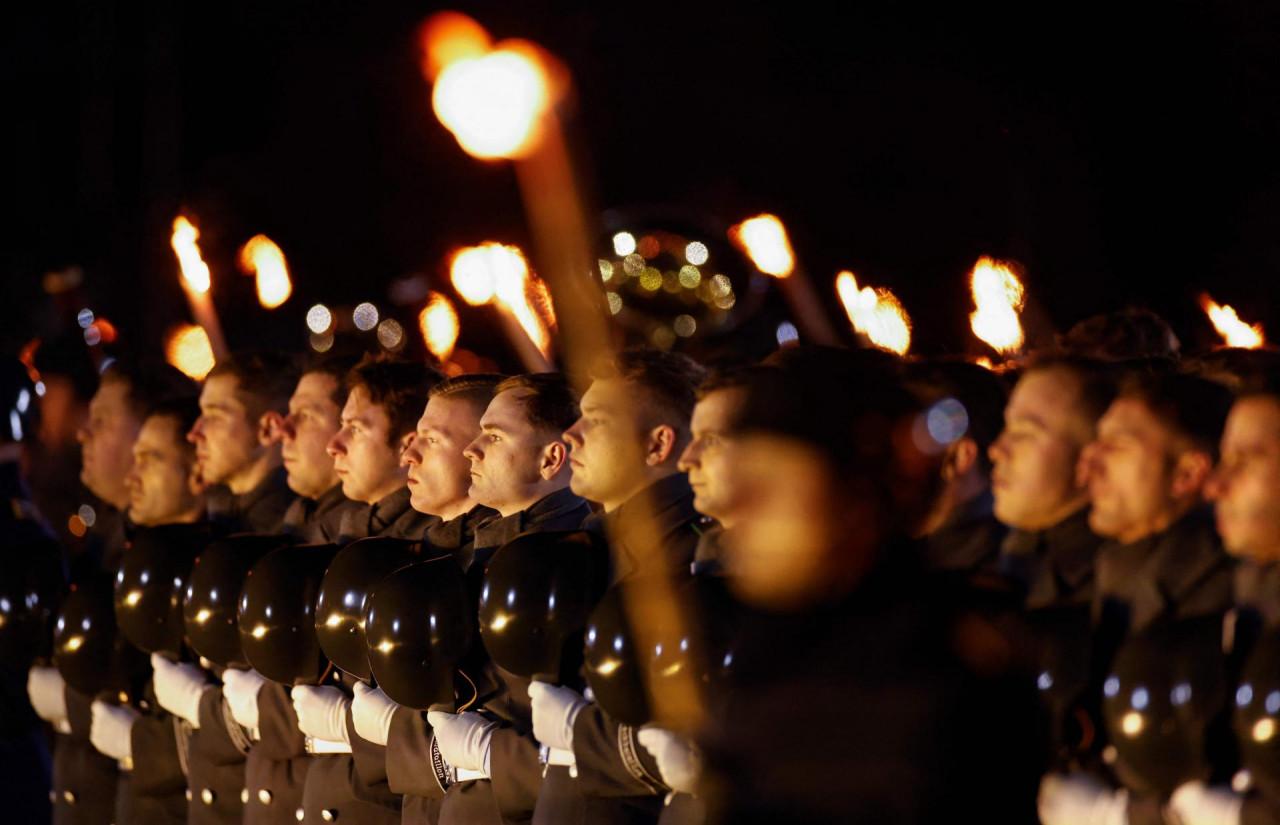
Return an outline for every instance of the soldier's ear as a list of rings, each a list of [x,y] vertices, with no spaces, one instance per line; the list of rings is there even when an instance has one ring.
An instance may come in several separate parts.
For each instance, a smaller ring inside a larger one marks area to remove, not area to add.
[[[561,471],[567,467],[568,450],[565,442],[557,440],[546,444],[542,451],[539,472],[541,478],[548,481],[556,477]]]
[[[258,420],[258,440],[261,446],[267,447],[279,442],[285,423],[283,415],[276,411],[267,411]]]
[[[970,438],[961,438],[955,442],[948,448],[942,469],[942,476],[944,480],[949,481],[963,476],[969,472],[976,466],[979,456],[979,451],[976,442]]]
[[[678,457],[677,446],[678,437],[674,428],[669,425],[664,424],[652,428],[648,434],[648,442],[646,446],[646,463],[650,466],[659,466]]]
[[[1202,499],[1205,485],[1209,478],[1213,468],[1212,458],[1205,452],[1198,450],[1187,450],[1179,455],[1173,469],[1171,484],[1171,492],[1176,499],[1190,496]]]

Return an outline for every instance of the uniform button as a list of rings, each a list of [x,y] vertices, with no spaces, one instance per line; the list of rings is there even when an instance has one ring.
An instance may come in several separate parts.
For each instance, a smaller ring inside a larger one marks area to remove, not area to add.
[[[262,805],[269,805],[273,799],[271,792],[266,788],[258,790],[258,798]]]
[[[193,797],[192,789],[188,788],[185,792],[185,797],[188,802],[192,801]]]
[[[321,818],[326,822],[332,822],[336,821],[338,817],[338,813],[336,809],[325,809],[321,811]]]
[[[241,790],[240,799],[242,804],[247,804],[249,800],[250,794],[248,788],[245,788]]]
[[[214,792],[210,788],[206,788],[201,791],[201,800],[206,805],[212,805],[215,798]]]
[[[300,822],[305,819],[305,811],[302,807],[295,809],[295,819]]]
[[[63,791],[63,798],[66,803],[70,805],[75,805],[77,801],[76,794],[69,790]]]

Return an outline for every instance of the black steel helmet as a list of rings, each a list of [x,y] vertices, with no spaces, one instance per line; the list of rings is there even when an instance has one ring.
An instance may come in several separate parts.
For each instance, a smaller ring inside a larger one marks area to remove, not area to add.
[[[114,602],[117,623],[125,638],[147,653],[165,652],[179,656],[183,641],[182,598],[195,558],[209,543],[210,533],[205,525],[174,524],[139,528],[123,554],[115,579]]]
[[[221,666],[248,667],[239,638],[237,614],[240,595],[247,575],[253,564],[269,552],[292,542],[288,536],[255,534],[239,534],[213,541],[197,558],[189,576],[183,604],[183,621],[188,643],[197,654]]]
[[[92,696],[104,691],[137,696],[149,672],[149,662],[145,654],[132,645],[118,632],[114,608],[112,582],[105,576],[98,576],[73,584],[62,605],[54,625],[53,644],[53,660],[66,684],[78,692]]]
[[[582,650],[582,637],[589,614],[607,587],[608,551],[600,538],[584,531],[532,533],[519,536],[496,551],[486,567],[479,600],[480,633],[485,648],[496,665],[516,675],[562,681],[576,674]]]
[[[454,673],[477,639],[475,601],[464,574],[453,557],[442,556],[401,568],[383,579],[369,600],[364,633],[368,639],[367,657],[373,677],[388,697],[402,705],[423,710],[439,707],[454,708]]]
[[[241,594],[237,619],[240,641],[247,663],[267,678],[286,685],[311,685],[323,678],[328,665],[315,634],[315,603],[325,571],[338,549],[335,544],[286,546],[268,553],[254,564],[247,575]]]
[[[1167,795],[1184,782],[1209,779],[1211,767],[1209,751],[1210,723],[1223,707],[1226,686],[1220,617],[1214,616],[1161,626],[1127,640],[1117,653],[1103,688],[1103,717],[1108,737],[1116,752],[1115,771],[1127,787],[1136,792]]]
[[[54,622],[65,585],[58,544],[50,537],[42,537],[7,550],[5,561],[0,570],[0,664],[21,673],[29,668],[36,658],[51,656],[51,639]]]
[[[422,543],[404,539],[385,537],[372,537],[351,542],[335,555],[323,578],[315,608],[315,633],[323,652],[341,670],[366,682],[371,679],[368,649],[365,630],[366,614],[370,596],[385,576],[396,570],[422,559]]]
[[[657,595],[641,582],[620,583],[609,590],[591,614],[584,638],[584,673],[597,701],[611,716],[625,723],[637,726],[655,721],[655,710],[648,696],[670,690],[675,680],[689,678],[701,690],[710,689],[724,678],[732,664],[731,603],[721,580],[711,577],[700,577],[681,582],[675,589],[673,606],[678,613],[662,612],[676,621],[655,621],[648,629],[647,644],[642,646],[632,630],[631,616],[638,609],[651,616],[655,611],[645,609],[642,600]]]

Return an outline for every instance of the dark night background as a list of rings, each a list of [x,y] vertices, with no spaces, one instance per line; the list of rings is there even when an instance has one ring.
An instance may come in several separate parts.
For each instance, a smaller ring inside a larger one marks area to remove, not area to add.
[[[896,291],[916,321],[915,352],[978,352],[967,330],[969,267],[981,253],[1020,260],[1034,308],[1060,330],[1091,313],[1141,302],[1166,315],[1189,347],[1217,342],[1195,302],[1201,289],[1280,333],[1270,294],[1280,258],[1276,229],[1280,224],[1280,5],[1237,2],[1170,2],[1148,8],[1022,3],[1001,6],[857,4],[822,13],[803,3],[722,6],[623,2],[588,5],[536,1],[457,3],[498,37],[527,36],[558,54],[576,74],[582,156],[597,204],[680,203],[733,221],[766,209],[785,218],[800,256],[825,291],[838,268]],[[487,238],[523,241],[523,217],[511,169],[471,160],[434,118],[417,61],[415,28],[437,6],[403,2],[240,2],[175,4],[81,1],[13,6],[3,31],[6,93],[4,188],[11,202],[0,259],[5,298],[0,307],[0,341],[8,351],[55,323],[40,281],[46,271],[74,264],[85,268],[85,301],[118,325],[125,343],[154,348],[170,324],[187,318],[168,241],[171,218],[182,207],[196,216],[230,343],[306,346],[302,315],[311,303],[385,302],[388,283],[419,271],[442,283],[442,260],[450,247]],[[282,310],[266,316],[231,263],[239,244],[260,231],[281,243],[294,272],[295,296]],[[463,345],[485,350],[485,333],[464,327]]]

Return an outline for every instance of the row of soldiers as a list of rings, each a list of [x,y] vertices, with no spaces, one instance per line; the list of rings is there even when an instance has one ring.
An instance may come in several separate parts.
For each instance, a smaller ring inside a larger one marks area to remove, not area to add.
[[[194,399],[166,369],[118,362],[104,372],[81,435],[84,482],[102,502],[95,561],[72,564],[72,591],[56,611],[51,662],[36,651],[18,669],[41,728],[25,727],[15,710],[6,748],[36,750],[9,796],[20,821],[40,821],[39,737],[53,729],[51,804],[54,822],[614,822],[933,821],[960,814],[999,823],[1280,822],[1280,662],[1274,629],[1280,616],[1280,362],[1267,353],[1187,359],[1081,355],[1073,340],[1002,374],[957,360],[906,361],[878,352],[792,347],[757,365],[709,373],[682,354],[628,350],[593,374],[580,397],[563,374],[443,376],[416,362],[321,357],[298,372],[288,356],[235,354],[216,365]],[[22,492],[17,449],[6,449],[12,552],[35,557],[43,533]],[[114,619],[123,633],[108,668],[83,665],[88,631]],[[235,644],[215,661],[208,619],[230,602]],[[88,678],[121,665],[129,641],[148,653],[127,686]],[[113,616],[89,608],[100,576],[111,577]],[[21,419],[32,398],[19,374],[5,403]],[[226,557],[242,560],[231,586],[211,573]],[[150,576],[173,609],[148,612]],[[27,614],[3,604],[11,626]],[[676,713],[690,689],[700,701]]]

